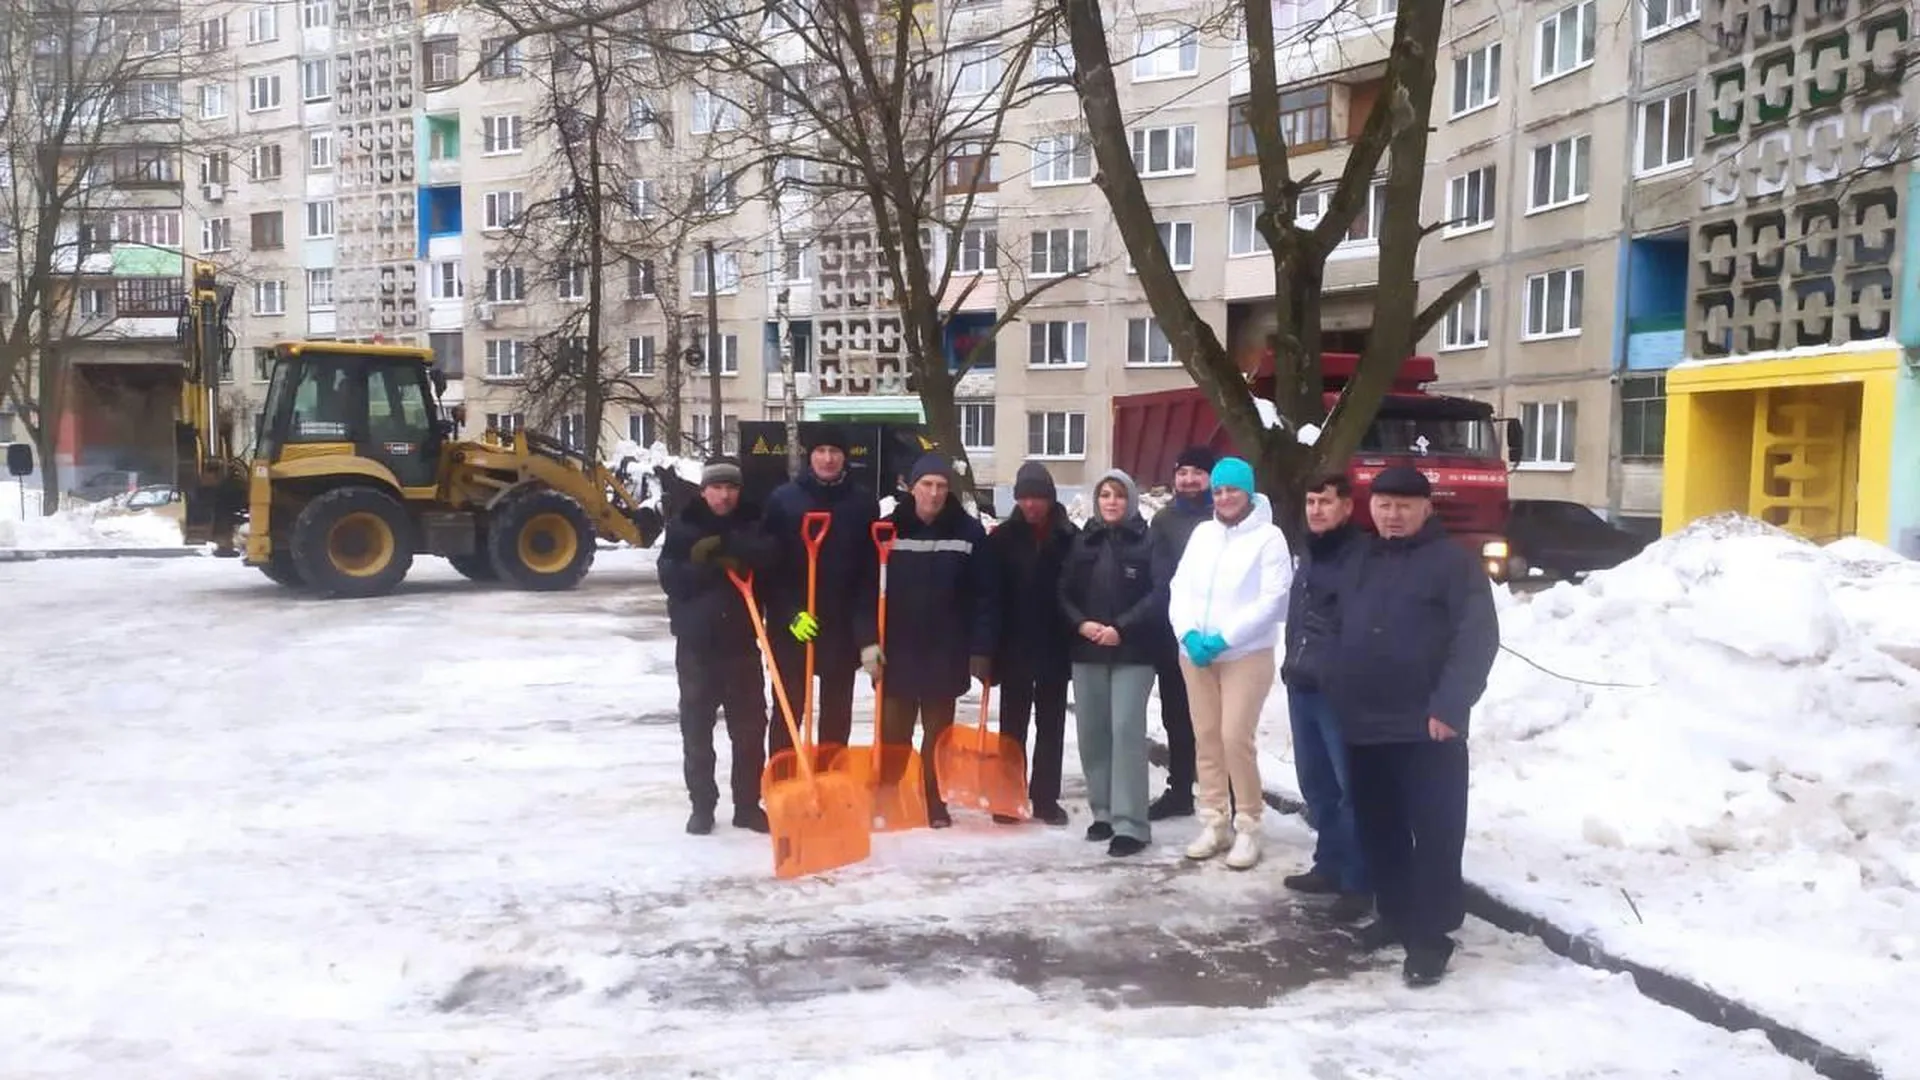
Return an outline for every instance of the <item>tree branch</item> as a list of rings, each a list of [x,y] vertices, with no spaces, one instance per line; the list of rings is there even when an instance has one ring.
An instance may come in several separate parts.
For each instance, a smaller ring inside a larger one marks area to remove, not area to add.
[[[1415,315],[1411,325],[1410,336],[1416,342],[1422,340],[1453,306],[1459,303],[1469,293],[1479,286],[1481,280],[1480,271],[1475,269],[1458,278]]]

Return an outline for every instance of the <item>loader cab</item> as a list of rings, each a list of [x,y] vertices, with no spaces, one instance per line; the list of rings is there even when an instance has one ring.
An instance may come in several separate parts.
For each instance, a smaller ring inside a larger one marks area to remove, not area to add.
[[[256,439],[258,459],[273,464],[292,456],[326,453],[353,455],[379,462],[391,470],[403,489],[435,484],[440,450],[447,433],[438,419],[437,394],[429,350],[338,342],[300,342],[275,345],[275,361]]]

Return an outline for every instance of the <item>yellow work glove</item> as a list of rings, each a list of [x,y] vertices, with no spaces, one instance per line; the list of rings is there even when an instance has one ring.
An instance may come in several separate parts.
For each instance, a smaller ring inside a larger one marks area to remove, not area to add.
[[[789,632],[795,640],[804,643],[811,641],[817,635],[819,627],[817,622],[811,613],[803,610],[796,615],[789,625]]]

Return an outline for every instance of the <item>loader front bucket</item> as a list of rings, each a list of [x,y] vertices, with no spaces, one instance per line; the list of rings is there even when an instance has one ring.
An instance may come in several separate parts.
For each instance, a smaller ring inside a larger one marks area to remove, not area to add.
[[[848,747],[834,757],[829,767],[834,773],[855,777],[860,785],[869,792],[872,809],[872,829],[878,832],[897,832],[929,827],[923,759],[912,747],[881,744],[878,748]]]
[[[935,770],[941,797],[949,806],[974,809],[997,815],[1026,819],[1032,814],[1027,785],[1025,748],[1013,738],[987,730],[988,692],[982,691],[980,722],[976,725],[955,724],[942,731],[935,744]]]

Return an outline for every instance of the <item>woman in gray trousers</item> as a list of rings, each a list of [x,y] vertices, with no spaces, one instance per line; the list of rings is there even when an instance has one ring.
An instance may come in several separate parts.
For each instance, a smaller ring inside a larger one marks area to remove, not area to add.
[[[1136,484],[1125,472],[1114,470],[1104,474],[1094,488],[1096,512],[1073,542],[1061,574],[1060,597],[1063,611],[1075,632],[1071,652],[1078,744],[1094,822],[1087,832],[1089,841],[1109,840],[1108,854],[1116,857],[1137,854],[1150,842],[1146,710],[1155,672],[1156,638],[1167,618],[1164,583],[1170,575],[1156,573],[1147,523],[1139,512]]]

